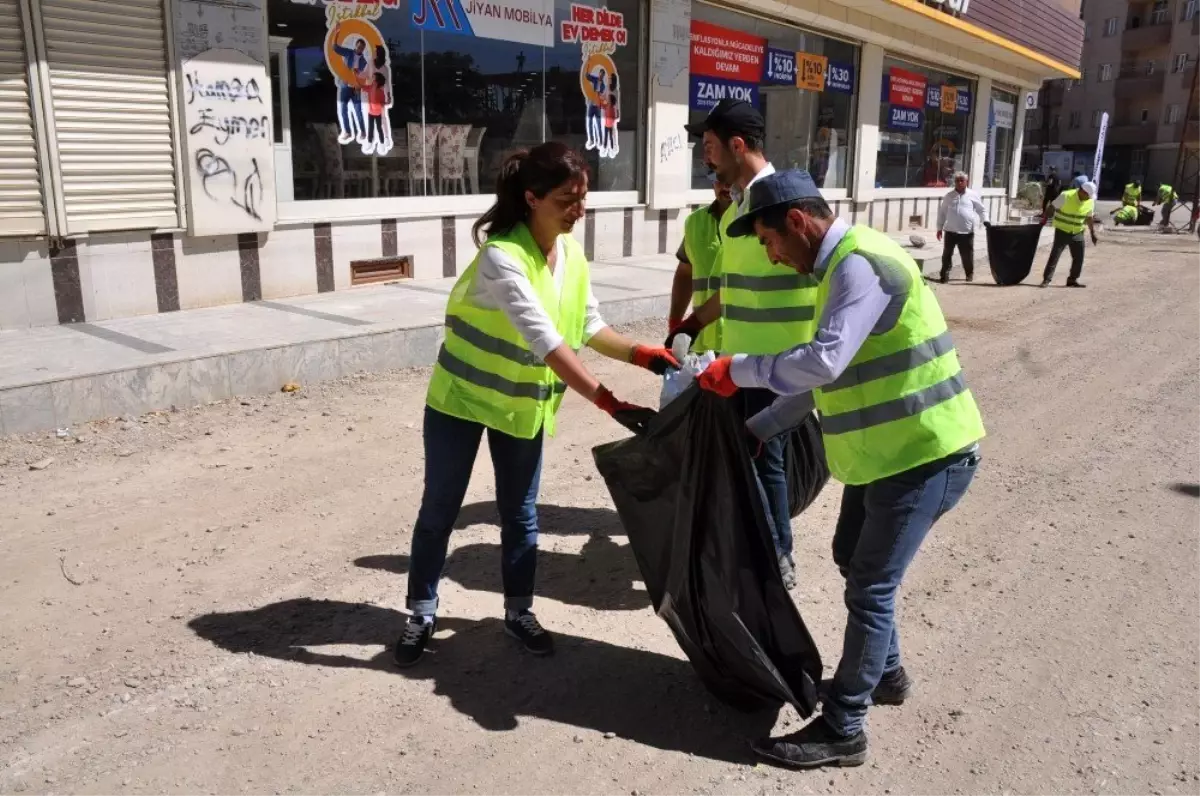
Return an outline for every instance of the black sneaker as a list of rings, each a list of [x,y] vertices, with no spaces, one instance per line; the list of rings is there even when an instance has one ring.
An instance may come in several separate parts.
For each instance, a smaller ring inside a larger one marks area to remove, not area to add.
[[[913,685],[913,681],[907,674],[904,668],[901,666],[891,672],[885,673],[883,677],[872,693],[871,698],[874,705],[899,705],[903,704],[911,692]]]
[[[965,281],[971,284],[974,280],[973,274],[969,274],[965,277]]]
[[[1040,285],[1041,288],[1046,288],[1050,286],[1052,281],[1048,280],[1043,280]]]
[[[1077,281],[1069,281],[1065,284],[1070,288],[1085,288],[1086,285]]]
[[[779,738],[768,738],[751,744],[753,751],[764,758],[790,768],[811,768],[829,765],[849,767],[861,765],[867,760],[867,737],[863,731],[848,737],[836,733],[822,717],[818,717],[799,731]]]
[[[436,628],[436,617],[428,622],[419,621],[415,617],[409,619],[405,626],[401,636],[395,643],[393,651],[393,660],[395,665],[402,668],[406,668],[416,664],[421,657],[434,633]]]
[[[515,619],[505,619],[505,630],[506,634],[520,641],[526,650],[535,655],[548,655],[554,652],[553,636],[542,627],[532,612],[527,610],[520,613]]]
[[[796,587],[797,581],[794,569],[794,564],[790,556],[785,555],[779,557],[778,562],[783,582],[786,589],[791,590]]]

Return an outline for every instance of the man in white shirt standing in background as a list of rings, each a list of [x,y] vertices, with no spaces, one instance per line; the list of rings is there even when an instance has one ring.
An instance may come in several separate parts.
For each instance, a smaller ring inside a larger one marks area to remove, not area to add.
[[[968,174],[960,171],[954,175],[954,188],[944,196],[939,206],[937,222],[937,239],[943,242],[942,264],[939,281],[944,284],[949,280],[953,251],[957,246],[967,282],[973,281],[974,263],[973,259],[974,235],[977,223],[981,222],[985,228],[990,226],[987,210],[978,194],[968,188]]]

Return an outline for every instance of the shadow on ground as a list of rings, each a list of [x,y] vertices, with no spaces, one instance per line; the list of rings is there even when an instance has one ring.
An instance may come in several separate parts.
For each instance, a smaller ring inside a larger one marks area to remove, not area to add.
[[[569,604],[604,610],[637,610],[649,607],[649,598],[645,590],[635,590],[633,584],[641,578],[631,548],[617,544],[605,536],[593,536],[587,541],[579,554],[562,553],[540,549],[537,558],[537,595]],[[502,594],[500,544],[468,544],[455,549],[448,558],[443,577],[448,578],[468,589]],[[354,562],[359,567],[382,570],[398,574],[407,574],[410,562],[408,555],[373,555],[359,558]]]
[[[519,728],[521,717],[534,717],[597,732],[607,732],[652,747],[731,762],[750,762],[747,740],[767,734],[775,723],[776,711],[744,715],[706,706],[715,704],[702,687],[686,661],[653,652],[631,649],[566,634],[556,634],[557,654],[541,660],[525,654],[504,634],[500,619],[474,620],[440,619],[438,635],[421,663],[403,671],[392,666],[390,648],[406,619],[397,611],[366,604],[298,599],[276,603],[250,611],[208,614],[194,619],[188,625],[199,636],[230,652],[255,654],[311,665],[360,668],[394,673],[413,679],[434,681],[434,692],[487,731],[510,731]],[[324,653],[306,648],[336,644],[359,645],[376,649],[370,658]]]
[[[1196,498],[1200,498],[1200,484],[1194,483],[1177,482],[1168,487],[1174,492]]]
[[[615,511],[610,508],[596,508],[565,506],[539,503],[537,507],[541,534],[570,536],[575,535],[624,535],[625,532]],[[500,520],[494,502],[486,501],[465,505],[460,511],[454,527],[460,529],[479,524],[495,525],[498,539]]]

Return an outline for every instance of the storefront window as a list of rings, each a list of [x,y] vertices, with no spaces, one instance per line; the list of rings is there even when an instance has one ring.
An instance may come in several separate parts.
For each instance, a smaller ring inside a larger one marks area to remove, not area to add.
[[[986,188],[1007,188],[1012,164],[1016,100],[1016,94],[999,90],[992,90],[990,103],[985,167],[982,184]]]
[[[854,121],[858,51],[854,45],[710,5],[695,2],[692,11],[689,100],[690,122],[700,121],[722,97],[744,98],[762,111],[766,124],[765,153],[777,168],[807,168],[820,188],[847,189],[854,151]],[[701,146],[693,147],[692,188],[707,188]]]
[[[272,34],[290,38],[285,67],[289,72],[287,106],[295,200],[492,193],[502,160],[510,151],[555,139],[584,151],[592,167],[592,191],[635,190],[641,159],[642,76],[637,62],[642,22],[641,0],[609,0],[605,6],[546,0],[268,0],[268,19]]]
[[[884,58],[880,119],[880,148],[877,155],[876,188],[948,187],[956,170],[966,171],[972,134],[971,120],[975,96],[974,81],[890,58]]]

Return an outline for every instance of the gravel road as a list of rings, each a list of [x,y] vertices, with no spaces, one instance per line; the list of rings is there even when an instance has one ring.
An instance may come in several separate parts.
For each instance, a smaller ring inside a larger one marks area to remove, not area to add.
[[[745,737],[798,726],[796,715],[736,716],[705,695],[664,624],[653,615],[590,449],[622,430],[576,396],[568,396],[543,474],[539,617],[560,636],[557,656],[534,661],[500,633],[498,540],[488,456],[480,455],[444,582],[442,631],[431,659],[402,674],[390,667],[386,648],[400,629],[409,538],[421,490],[421,412],[428,371],[402,371],[304,387],[300,392],[89,425],[69,433],[0,440],[0,735],[0,791],[65,793],[239,792],[756,793],[1197,793],[1200,789],[1198,590],[1200,276],[1195,238],[1138,232],[1109,232],[1089,251],[1085,291],[955,283],[937,288],[989,431],[980,474],[963,504],[934,530],[911,570],[899,605],[907,662],[919,689],[907,705],[870,714],[871,762],[857,769],[795,773],[754,764]],[[836,662],[845,614],[829,547],[841,489],[833,483],[797,523],[798,603],[831,668]],[[588,364],[623,398],[653,404],[658,386],[650,375],[591,356]],[[630,331],[658,340],[662,324],[646,322]]]

